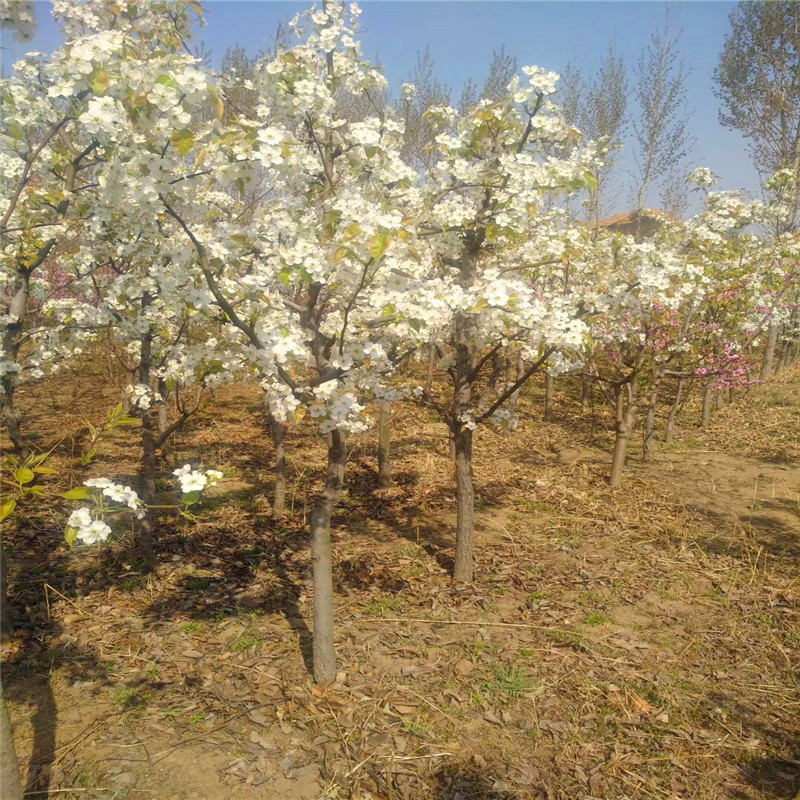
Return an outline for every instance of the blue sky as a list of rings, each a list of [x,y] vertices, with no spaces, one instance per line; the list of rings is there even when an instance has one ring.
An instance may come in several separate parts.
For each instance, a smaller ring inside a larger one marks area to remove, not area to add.
[[[507,51],[518,58],[520,65],[535,64],[558,72],[571,60],[586,74],[593,73],[612,38],[630,69],[655,28],[663,27],[667,2],[473,2],[410,2],[406,0],[361,0],[364,53],[381,61],[394,91],[408,78],[418,51],[430,46],[441,81],[450,85],[456,101],[464,82],[471,76],[481,85],[494,50],[505,44]],[[718,103],[713,92],[713,73],[729,27],[728,17],[735,2],[670,2],[673,24],[683,30],[681,45],[684,61],[690,72],[687,86],[691,130],[697,140],[690,157],[691,164],[706,164],[722,177],[721,188],[741,188],[756,193],[759,182],[741,135],[723,128],[718,121]],[[206,25],[198,34],[212,53],[212,63],[216,66],[229,45],[240,44],[252,55],[268,45],[278,24],[309,5],[301,2],[265,2],[261,0],[208,0]],[[36,3],[40,27],[34,42],[24,46],[3,37],[3,61],[7,63],[31,48],[47,52],[59,43],[58,33],[50,20],[48,3]],[[627,210],[628,194],[621,195],[614,211]],[[629,165],[627,156],[620,162],[620,179]]]

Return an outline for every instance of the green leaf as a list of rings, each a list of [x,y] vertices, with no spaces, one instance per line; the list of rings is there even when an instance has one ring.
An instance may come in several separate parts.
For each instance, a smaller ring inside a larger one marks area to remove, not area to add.
[[[50,467],[42,466],[37,466],[32,468],[32,471],[37,474],[58,474],[58,470],[54,468]]]
[[[62,494],[61,497],[68,500],[85,500],[91,496],[91,492],[89,487],[77,487]]]
[[[212,86],[208,86],[207,89],[208,94],[211,101],[214,106],[217,118],[222,119],[224,112],[224,104],[216,88]]]
[[[74,546],[79,530],[78,528],[67,526],[65,529],[65,540],[68,546],[71,548]]]
[[[140,421],[138,418],[129,416],[123,416],[117,420],[117,425],[126,425],[135,424]]]
[[[334,253],[333,258],[333,264],[335,265],[339,263],[349,252],[348,248],[343,247],[339,247]]]
[[[182,497],[182,502],[188,505],[191,505],[195,503],[200,499],[201,495],[201,491],[194,491],[184,494]]]
[[[17,482],[23,485],[28,483],[34,480],[35,476],[34,472],[30,469],[26,467],[21,467],[15,471],[14,475]]]
[[[0,521],[4,520],[7,517],[14,511],[16,504],[16,500],[12,499],[3,503],[0,506]]]
[[[368,251],[375,260],[379,260],[385,253],[392,241],[391,235],[387,233],[379,233],[372,237],[368,246]]]
[[[346,241],[358,236],[361,230],[359,223],[352,223],[346,227],[343,233],[343,239]]]
[[[104,70],[95,70],[92,74],[90,80],[90,86],[93,92],[98,95],[103,95],[108,90],[110,83],[109,75]]]
[[[156,83],[164,86],[170,88],[177,88],[178,84],[172,76],[166,74],[162,74],[156,79]]]
[[[186,128],[185,129],[174,131],[171,136],[171,142],[181,156],[187,155],[191,150],[194,145],[194,134],[190,129]]]

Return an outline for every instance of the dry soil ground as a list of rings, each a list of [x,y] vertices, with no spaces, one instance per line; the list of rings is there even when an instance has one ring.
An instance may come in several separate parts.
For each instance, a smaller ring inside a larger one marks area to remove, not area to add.
[[[574,386],[561,386],[554,423],[540,424],[540,386],[523,399],[524,424],[515,434],[481,431],[476,444],[479,538],[477,583],[458,589],[449,582],[454,499],[444,428],[411,407],[396,408],[393,487],[377,490],[372,436],[352,440],[347,491],[335,519],[339,680],[326,688],[313,687],[308,671],[310,605],[305,517],[320,475],[324,451],[311,432],[291,432],[290,515],[279,524],[268,519],[271,455],[256,390],[223,391],[176,443],[175,461],[223,468],[226,478],[194,522],[166,518],[160,528],[160,566],[154,575],[141,574],[128,544],[66,552],[54,516],[28,508],[6,530],[12,570],[11,606],[20,624],[16,639],[5,647],[3,677],[30,797],[62,800],[205,800],[333,798],[431,799],[512,798],[795,798],[800,787],[800,617],[800,384],[791,381],[762,388],[721,411],[707,432],[693,427],[691,407],[676,443],[645,467],[633,453],[627,484],[615,493],[606,484],[611,422],[604,408],[582,414]],[[28,429],[40,432],[42,447],[58,441],[63,464],[80,449],[80,421],[95,412],[80,402],[93,383],[69,380],[47,399],[27,394]],[[138,448],[133,430],[106,444],[91,474],[134,475]]]

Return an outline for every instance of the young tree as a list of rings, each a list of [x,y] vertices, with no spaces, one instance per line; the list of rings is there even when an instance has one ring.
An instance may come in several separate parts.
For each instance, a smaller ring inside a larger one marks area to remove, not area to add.
[[[721,102],[720,121],[726,126],[739,130],[749,141],[755,164],[765,181],[777,170],[789,169],[798,180],[800,165],[800,6],[791,0],[775,0],[771,2],[742,3],[730,14],[731,32],[727,37],[715,74],[717,84],[716,93]],[[793,213],[782,221],[787,230],[794,230],[798,223],[798,201],[796,193],[793,199]]]
[[[560,347],[568,351],[581,343],[584,329],[578,296],[572,294],[564,256],[570,237],[564,230],[564,214],[553,208],[541,208],[545,194],[576,191],[587,186],[598,155],[594,148],[573,149],[567,158],[553,157],[553,147],[563,146],[573,133],[549,97],[555,92],[558,76],[536,67],[524,67],[526,80],[513,79],[500,101],[484,100],[461,116],[450,107],[431,108],[425,116],[436,129],[437,162],[424,174],[426,206],[418,231],[426,243],[438,278],[447,282],[446,300],[452,319],[435,341],[441,367],[445,369],[453,386],[449,399],[425,398],[447,424],[455,444],[457,516],[454,580],[471,583],[474,570],[474,496],[472,455],[474,430],[484,421],[511,421],[504,405],[529,378],[547,364],[559,368],[550,358]],[[509,345],[529,363],[517,380],[493,392],[482,377],[493,356]]]
[[[585,135],[591,139],[606,142],[609,149],[609,154],[605,163],[599,166],[595,174],[596,188],[590,199],[590,219],[597,223],[603,215],[602,208],[603,200],[610,190],[610,182],[613,165],[613,152],[621,148],[621,140],[626,127],[628,92],[628,80],[623,58],[617,52],[615,44],[611,42],[595,77],[585,88],[579,107],[579,112],[576,123]]]
[[[638,109],[632,120],[634,135],[634,151],[637,167],[635,191],[637,210],[642,211],[645,207],[648,190],[686,157],[694,141],[688,129],[689,114],[686,105],[686,72],[679,53],[680,31],[673,31],[668,14],[663,31],[653,32],[649,44],[640,56],[634,70],[634,95],[637,101]]]

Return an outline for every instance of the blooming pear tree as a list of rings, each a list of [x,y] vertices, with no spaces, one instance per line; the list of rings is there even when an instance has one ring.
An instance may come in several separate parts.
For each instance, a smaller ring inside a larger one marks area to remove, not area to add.
[[[569,194],[590,185],[599,154],[593,144],[571,148],[567,157],[553,157],[552,149],[579,136],[566,124],[557,106],[549,98],[555,91],[558,76],[535,67],[524,68],[525,79],[515,78],[499,101],[485,100],[461,115],[450,107],[433,107],[425,115],[436,133],[433,146],[438,154],[424,174],[424,204],[418,227],[435,275],[447,287],[441,298],[435,342],[441,368],[447,372],[453,388],[448,399],[427,395],[424,402],[436,409],[450,429],[455,446],[457,514],[454,580],[471,583],[474,571],[474,494],[472,461],[473,431],[483,422],[513,423],[513,416],[504,405],[531,376],[549,364],[552,369],[562,368],[579,349],[585,330],[580,297],[571,293],[569,271],[564,266],[571,239],[563,210],[545,207],[544,198],[553,193]],[[485,394],[478,390],[494,356],[509,346],[528,363],[515,380]]]

